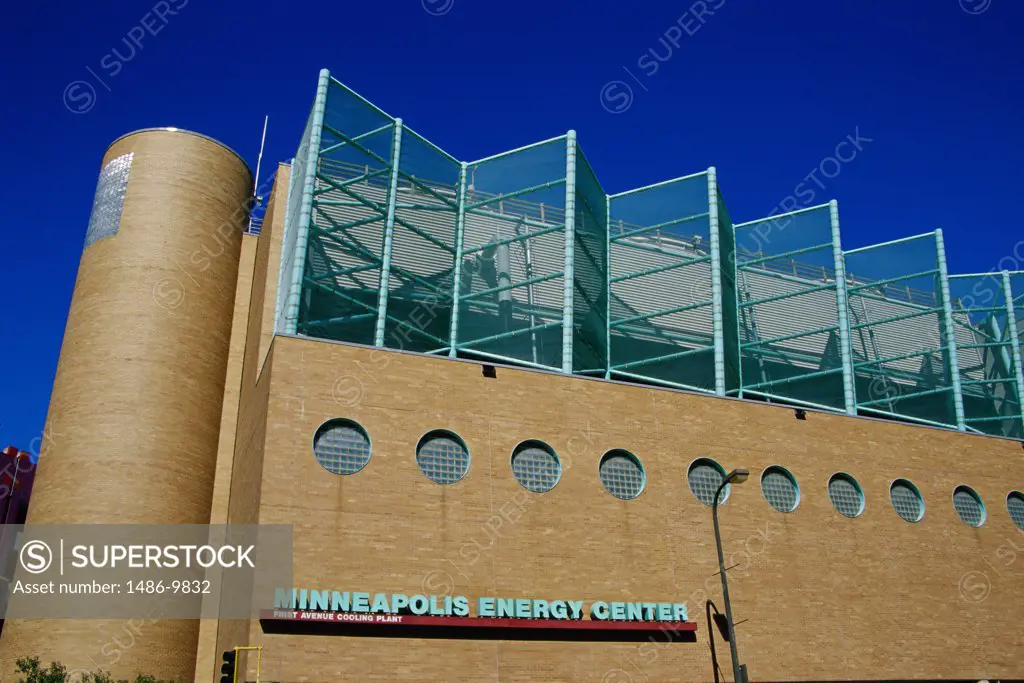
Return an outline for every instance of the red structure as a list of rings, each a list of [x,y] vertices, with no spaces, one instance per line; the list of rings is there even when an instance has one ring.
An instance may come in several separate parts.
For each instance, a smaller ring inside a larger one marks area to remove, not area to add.
[[[0,461],[0,517],[3,524],[23,524],[26,518],[36,467],[30,453],[17,449],[11,445],[3,449]]]
[[[3,525],[0,529],[0,581],[8,581],[14,572],[14,557],[12,551],[18,535],[6,525],[25,524],[37,464],[33,460],[30,453],[9,446],[4,448],[0,457],[0,519]],[[0,612],[0,633],[3,629],[4,621]]]

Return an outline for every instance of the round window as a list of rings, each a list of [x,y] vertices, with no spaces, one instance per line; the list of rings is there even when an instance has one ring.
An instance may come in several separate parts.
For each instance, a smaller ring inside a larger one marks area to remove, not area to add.
[[[709,506],[713,505],[715,495],[725,478],[726,472],[716,461],[706,458],[699,458],[691,463],[688,470],[688,484],[691,491],[703,504]],[[731,486],[726,485],[720,494],[718,503],[721,505],[728,498]]]
[[[360,425],[348,419],[333,419],[322,424],[314,435],[313,444],[314,455],[321,466],[330,472],[340,475],[352,475],[363,469],[369,462],[371,455],[371,445],[368,435]]]
[[[865,505],[863,492],[858,482],[851,475],[844,473],[835,473],[828,482],[828,491],[829,497],[837,511],[847,517],[852,518],[858,517],[863,512]]]
[[[911,481],[904,479],[896,479],[890,487],[890,497],[894,509],[899,516],[909,522],[918,522],[924,517],[924,500],[919,490]]]
[[[794,476],[787,470],[780,466],[774,465],[765,469],[761,478],[761,484],[762,492],[765,498],[773,508],[780,512],[786,513],[794,511],[799,503],[800,496],[798,486]]]
[[[1018,491],[1014,491],[1007,495],[1006,505],[1011,518],[1013,522],[1019,529],[1024,530],[1024,493]]]
[[[979,495],[971,488],[965,485],[961,485],[954,488],[953,501],[954,507],[958,515],[963,522],[968,525],[976,528],[980,527],[984,524],[986,517],[986,513],[984,505]]]
[[[436,483],[444,485],[456,483],[468,473],[470,462],[469,451],[460,438],[453,433],[443,430],[435,430],[424,435],[417,446],[416,453],[417,463],[423,474]]]
[[[528,490],[539,493],[543,493],[552,489],[560,481],[561,467],[558,457],[551,447],[540,441],[531,440],[523,442],[513,452],[511,463],[513,473],[517,481]]]
[[[600,478],[607,491],[617,498],[624,500],[630,500],[639,496],[645,486],[645,476],[641,463],[633,454],[621,449],[616,449],[605,454],[600,462],[599,469]]]

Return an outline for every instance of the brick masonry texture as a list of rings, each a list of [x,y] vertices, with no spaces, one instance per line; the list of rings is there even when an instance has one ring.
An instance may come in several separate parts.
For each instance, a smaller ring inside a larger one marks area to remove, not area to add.
[[[207,138],[178,131],[150,130],[127,135],[108,148],[103,163],[128,152],[134,153],[119,232],[87,247],[81,258],[47,419],[47,434],[28,518],[28,524],[89,523],[204,523],[209,522],[229,356],[229,345],[243,231],[252,178],[244,163],[230,150]],[[125,678],[146,670],[187,681],[194,674],[198,621],[91,621],[17,620],[6,623],[0,643],[0,678],[13,681],[14,659],[28,654],[62,661],[72,669],[101,667]]]
[[[480,364],[277,336],[253,402],[238,428],[245,487],[232,486],[231,508],[247,518],[258,503],[259,522],[295,525],[295,585],[329,589],[460,595],[595,600],[685,601],[698,628],[696,643],[584,643],[267,636],[253,622],[245,638],[235,624],[222,626],[218,649],[244,643],[264,645],[264,678],[281,681],[589,681],[605,683],[714,680],[705,600],[723,609],[709,508],[698,502],[687,486],[687,467],[698,456],[752,471],[747,483],[734,487],[720,514],[740,654],[754,680],[969,679],[1024,677],[1024,634],[1018,624],[1024,581],[1024,538],[1007,515],[1005,496],[1024,485],[1024,464],[1019,443],[940,430],[812,412],[800,422],[788,408],[500,367],[494,380],[483,377]],[[358,421],[374,444],[370,464],[352,477],[332,475],[315,462],[310,443],[319,424],[340,416]],[[468,476],[454,485],[436,486],[417,469],[414,452],[421,435],[434,429],[450,429],[464,439],[473,458]],[[530,494],[511,475],[510,453],[524,439],[542,439],[557,451],[565,473],[549,493]],[[625,448],[642,460],[647,486],[637,499],[623,502],[606,493],[598,477],[598,461],[611,448]],[[788,515],[772,510],[760,491],[760,473],[773,463],[788,467],[801,485],[801,505]],[[854,520],[838,514],[827,496],[827,480],[838,470],[855,476],[866,491],[865,513]],[[889,499],[889,484],[903,476],[921,488],[928,509],[921,523],[907,523],[895,513]],[[952,490],[963,482],[975,487],[988,507],[988,522],[978,530],[961,523],[951,504]],[[713,636],[723,680],[731,677],[728,646],[715,629]]]

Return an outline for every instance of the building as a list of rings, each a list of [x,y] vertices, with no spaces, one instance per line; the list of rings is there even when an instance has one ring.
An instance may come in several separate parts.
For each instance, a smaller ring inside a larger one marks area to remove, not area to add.
[[[11,552],[16,540],[16,534],[12,531],[13,525],[25,524],[34,480],[35,463],[30,453],[8,445],[0,451],[0,516],[2,527],[0,533],[0,581],[6,583],[13,574],[15,560]],[[2,633],[4,620],[0,617],[0,633]]]
[[[1,519],[3,524],[25,524],[33,485],[36,464],[30,453],[8,445],[2,451],[0,459],[0,507],[3,511]]]
[[[142,130],[115,141],[104,157],[48,418],[63,436],[43,452],[29,523],[280,523],[294,525],[296,608],[338,615],[325,602],[344,592],[349,617],[330,624],[300,623],[269,611],[264,620],[167,622],[11,621],[0,639],[0,662],[9,677],[15,656],[31,653],[128,677],[140,671],[198,681],[216,680],[224,650],[262,645],[261,681],[592,681],[606,683],[732,679],[732,661],[716,613],[724,611],[710,505],[727,469],[748,468],[750,482],[725,489],[721,525],[739,654],[753,681],[1024,679],[1024,638],[1019,627],[1024,582],[1024,481],[1021,349],[1024,273],[949,274],[940,231],[844,251],[836,202],[733,224],[714,168],[646,188],[608,195],[572,133],[468,164],[456,159],[323,72],[295,160],[279,165],[259,234],[247,229],[253,178],[238,155],[206,137],[174,129]],[[362,619],[358,591],[420,601],[409,622]],[[474,617],[500,622],[461,621],[459,597]],[[104,470],[84,466],[102,452]]]

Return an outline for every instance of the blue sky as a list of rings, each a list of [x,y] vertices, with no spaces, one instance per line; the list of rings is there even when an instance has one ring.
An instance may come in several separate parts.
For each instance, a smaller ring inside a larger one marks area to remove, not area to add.
[[[400,0],[348,3],[181,0],[123,0],[116,3],[18,3],[2,10],[0,53],[4,84],[0,105],[6,203],[0,238],[3,266],[0,290],[0,445],[35,446],[42,430],[101,157],[110,141],[139,127],[174,126],[203,132],[238,150],[254,168],[264,114],[271,116],[265,163],[291,158],[301,134],[321,67],[459,158],[470,160],[576,129],[583,149],[609,193],[716,166],[732,218],[737,222],[763,217],[799,190],[814,189],[814,203],[838,198],[845,247],[856,247],[943,227],[952,272],[987,272],[996,267],[1024,267],[1024,233],[1017,224],[1022,177],[1024,84],[1024,4],[1014,0],[789,0],[785,3],[738,0],[611,2]]]

